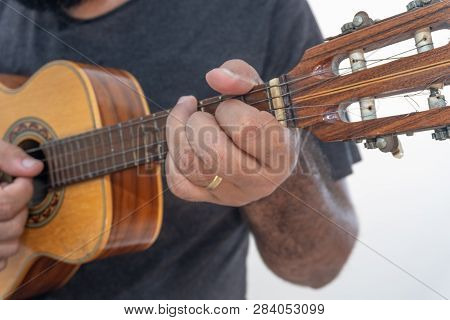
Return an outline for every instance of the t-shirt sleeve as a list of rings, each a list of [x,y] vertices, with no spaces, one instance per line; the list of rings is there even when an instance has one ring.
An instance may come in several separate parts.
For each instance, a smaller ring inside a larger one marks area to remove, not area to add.
[[[322,42],[323,38],[315,18],[306,0],[276,0],[271,19],[270,32],[268,42],[268,48],[262,75],[263,80],[267,81],[271,79],[287,73],[297,65],[306,50]],[[329,164],[333,178],[337,180],[341,179],[352,173],[352,165],[361,160],[357,145],[353,142],[341,142],[329,143],[319,142],[319,145]]]

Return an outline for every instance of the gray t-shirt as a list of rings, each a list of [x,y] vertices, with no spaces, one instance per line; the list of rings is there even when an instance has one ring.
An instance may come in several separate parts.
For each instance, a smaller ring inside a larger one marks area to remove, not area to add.
[[[87,21],[82,21],[50,12],[36,12],[24,8],[12,0],[6,0],[6,4],[0,4],[0,73],[31,74],[47,62],[58,59],[68,59],[128,70],[137,77],[147,95],[164,107],[171,107],[179,96],[191,94],[203,98],[216,94],[206,85],[204,74],[229,59],[239,58],[248,61],[267,80],[287,72],[297,63],[306,49],[320,42],[322,37],[306,0],[188,0],[182,1],[132,0],[107,15]],[[42,297],[58,299],[243,299],[246,294],[246,260],[249,230],[238,209],[210,204],[184,202],[168,192],[164,196],[164,220],[160,238],[153,247],[144,252],[115,257],[85,265],[65,287]],[[330,162],[335,178],[341,178],[351,173],[351,164],[360,159],[354,144],[322,144],[323,150]],[[150,105],[152,111],[159,111],[157,107]]]

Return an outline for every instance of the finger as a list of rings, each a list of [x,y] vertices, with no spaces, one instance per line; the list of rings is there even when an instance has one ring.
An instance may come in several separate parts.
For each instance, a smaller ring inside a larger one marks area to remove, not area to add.
[[[166,157],[166,177],[169,188],[174,195],[181,199],[194,202],[197,201],[213,201],[213,196],[209,193],[207,189],[199,187],[187,179],[178,169],[170,153]]]
[[[30,200],[32,196],[33,192],[33,188],[31,180],[27,178],[16,178],[13,182],[0,191],[0,221],[4,221],[13,219],[21,210],[26,207]]]
[[[241,60],[231,60],[224,63],[221,67],[214,69],[207,73],[206,79],[211,88],[225,95],[233,95],[244,94],[248,92],[257,85],[262,83],[262,81],[255,69],[245,62]]]
[[[31,177],[36,176],[43,168],[42,162],[32,158],[26,154],[23,150],[17,147],[0,140],[0,170],[12,176]]]
[[[196,112],[197,108],[196,107],[197,104],[195,98],[191,97],[182,97],[169,115],[167,122],[166,133],[169,152],[178,170],[185,176],[191,175],[199,165],[199,161],[190,145],[186,135],[186,124],[191,115]]]
[[[290,143],[290,134],[289,130],[280,125],[273,116],[266,112],[262,112],[248,105],[237,100],[231,100],[223,103],[216,109],[216,119],[219,124],[232,139],[237,146],[257,159],[261,164],[272,167],[279,158],[285,153],[289,151]]]
[[[12,240],[10,241],[0,242],[0,259],[6,259],[13,256],[19,251],[20,245],[20,241],[18,240]]]
[[[187,137],[192,148],[202,164],[201,169],[196,179],[202,182],[202,184],[195,184],[206,187],[213,179],[216,175],[233,184],[236,188],[241,189],[241,185],[245,185],[248,180],[252,178],[252,173],[259,172],[260,166],[256,160],[240,150],[220,127],[213,116],[207,113],[197,112],[191,116],[187,123]]]
[[[178,171],[176,166],[171,158],[169,153],[166,160],[166,174],[168,186],[173,194],[179,198],[187,201],[196,202],[205,202],[238,207],[248,204],[247,195],[225,180],[214,190],[208,190],[205,188],[195,185],[191,182],[183,175]]]
[[[28,215],[28,211],[25,207],[20,213],[11,220],[0,222],[0,241],[4,241],[18,239],[22,235]]]

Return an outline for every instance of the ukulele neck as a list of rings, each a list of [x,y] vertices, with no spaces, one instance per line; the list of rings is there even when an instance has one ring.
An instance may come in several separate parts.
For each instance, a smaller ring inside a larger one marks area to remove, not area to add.
[[[69,137],[48,142],[41,146],[47,160],[47,167],[51,188],[57,188],[102,176],[130,168],[146,165],[147,169],[151,169],[152,164],[164,161],[168,151],[165,132],[166,128],[166,121],[170,110],[159,112],[115,125],[101,128],[75,136]],[[281,124],[291,127],[295,127],[294,113],[288,108],[291,104],[289,89],[285,76],[257,86],[247,94],[238,96],[218,96],[199,101],[197,110],[214,114],[220,103],[227,100],[236,99],[253,106],[259,110],[269,112],[274,115]]]

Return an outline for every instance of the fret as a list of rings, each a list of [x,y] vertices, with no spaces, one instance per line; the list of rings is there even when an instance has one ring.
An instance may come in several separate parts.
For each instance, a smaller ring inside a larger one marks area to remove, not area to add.
[[[160,141],[162,142],[158,143],[158,159],[159,161],[163,161],[164,159],[165,150],[166,145],[165,141]]]
[[[117,169],[125,169],[126,167],[125,149],[123,141],[122,129],[122,124],[118,124],[118,125],[111,127],[110,134],[114,151],[111,155],[114,161],[114,168]]]
[[[128,130],[124,124],[113,127],[104,128],[101,132],[85,134],[61,140],[58,144],[49,146],[48,153],[55,152],[55,157],[49,157],[49,165],[54,168],[50,173],[53,186],[60,186],[97,177],[108,173],[143,164],[149,164],[155,161],[164,161],[167,151],[165,136],[166,117],[158,117],[148,122],[148,118],[136,124],[127,124]],[[144,154],[139,155],[142,149]],[[118,147],[119,140],[120,138],[120,147]]]
[[[74,152],[72,145],[73,147],[72,141],[67,141],[65,144],[70,155],[71,165],[73,173],[72,179],[74,179],[74,177],[78,177],[79,175],[79,173],[77,171],[76,161]]]
[[[198,106],[198,110],[203,112],[207,112],[213,114],[221,102],[222,102],[231,97],[224,96],[220,95],[222,96],[218,96],[209,98],[199,101]]]
[[[74,149],[74,141],[72,140],[68,140],[67,142],[66,140],[67,149],[69,150],[70,156],[71,165],[73,172],[72,181],[75,177],[79,177],[81,174],[81,172],[79,172],[79,164],[78,166],[79,160],[78,162],[77,156],[78,152]]]
[[[145,137],[144,139],[145,133],[145,129],[144,125],[142,121],[143,118],[141,117],[139,122],[136,127],[137,136],[136,138],[137,144],[136,148],[137,158],[140,164],[142,163],[142,159],[146,158],[145,157],[144,155],[145,151]]]
[[[144,151],[144,157],[145,163],[149,163],[150,161],[150,156],[148,151],[148,147],[150,146],[148,139],[148,135],[146,132],[146,130],[144,124],[141,124],[141,128],[143,133],[144,147],[143,145]]]
[[[109,141],[111,148],[110,147],[111,155],[112,167],[110,167],[114,170],[116,169],[115,158],[115,154],[114,156],[115,151],[113,141],[111,129],[111,127],[108,127],[108,133]]]
[[[134,128],[135,127],[131,126],[129,128],[131,139],[131,145],[133,158],[135,166],[137,166],[139,162],[138,160],[135,140],[136,138],[134,132]]]
[[[91,177],[90,173],[91,171],[89,165],[89,164],[87,161],[89,158],[86,151],[86,147],[85,140],[83,139],[78,139],[80,148],[79,153],[81,161],[84,167],[84,177]]]
[[[97,161],[97,153],[96,148],[97,150],[95,143],[95,135],[90,135],[87,139],[91,146],[92,146],[93,154],[93,161],[92,161],[94,169],[94,172],[98,172],[99,170],[98,164]]]
[[[64,172],[66,176],[66,179],[65,179],[68,183],[70,180],[71,175],[70,172],[70,165],[68,162],[66,148],[64,141],[63,140],[60,144],[60,151],[62,151],[61,154],[61,159],[63,163]]]
[[[56,142],[53,146],[54,157],[55,167],[57,178],[57,183],[59,184],[63,184],[63,179],[60,162],[59,157],[59,153],[57,148],[57,144]]]
[[[274,116],[275,116],[275,110],[274,110],[272,94],[270,88],[271,90],[271,86],[267,83],[265,83],[264,85],[265,87],[264,91],[265,90],[269,112],[270,113]]]
[[[104,141],[104,135],[102,131],[100,134],[99,132],[99,140],[101,147],[101,156],[103,159],[103,165],[105,173],[108,171],[108,166],[107,159],[105,157],[105,151],[106,145]]]
[[[120,122],[118,125],[118,128],[120,140],[122,151],[122,156],[124,165],[126,165],[127,162],[125,148],[124,139],[122,129],[122,125]]]
[[[104,155],[104,151],[105,146],[103,142],[103,132],[99,132],[91,135],[90,140],[94,150],[93,152],[94,158],[93,158],[96,170],[99,174],[102,173],[106,173],[107,171],[107,167]]]
[[[108,140],[105,135],[107,135],[107,131],[102,131],[100,135],[99,134],[100,142],[101,146],[102,144],[101,152],[101,156],[105,173],[108,172],[113,165],[113,162],[111,157],[109,157],[111,148],[109,144]]]
[[[89,153],[89,148],[90,150],[89,143],[90,141],[87,136],[86,139],[81,139],[84,140],[84,145],[83,152],[85,157],[85,161],[87,165],[87,174],[89,178],[92,178],[93,176],[93,171],[96,171],[92,169],[92,167],[93,163],[90,161],[91,157]]]
[[[64,163],[64,167],[67,168],[66,171],[67,179],[66,177],[67,182],[71,182],[70,181],[76,174],[74,171],[73,165],[72,165],[70,160],[69,159],[69,153],[67,147],[67,143],[64,141],[62,141],[61,145],[63,152]],[[71,172],[72,170],[72,174]]]
[[[56,176],[56,167],[54,163],[55,154],[52,151],[52,142],[48,143],[50,144],[43,145],[44,153],[45,151],[45,156],[47,160],[48,170],[50,174],[51,186],[55,187],[57,183]]]
[[[83,167],[83,159],[81,155],[81,152],[82,148],[81,143],[79,139],[78,139],[76,140],[75,141],[76,147],[78,151],[76,155],[77,158],[79,158],[79,163],[80,177],[84,177],[86,173],[86,172]]]
[[[162,153],[164,149],[163,142],[164,144],[164,137],[160,137],[161,131],[161,129],[158,124],[158,121],[155,121],[155,131],[156,149],[156,154],[160,162],[162,159]]]
[[[55,160],[57,164],[57,171],[59,178],[59,182],[60,184],[64,184],[66,179],[65,178],[65,171],[64,164],[62,158],[63,155],[60,153],[62,153],[60,149],[60,142],[54,145],[55,155],[56,153]]]

